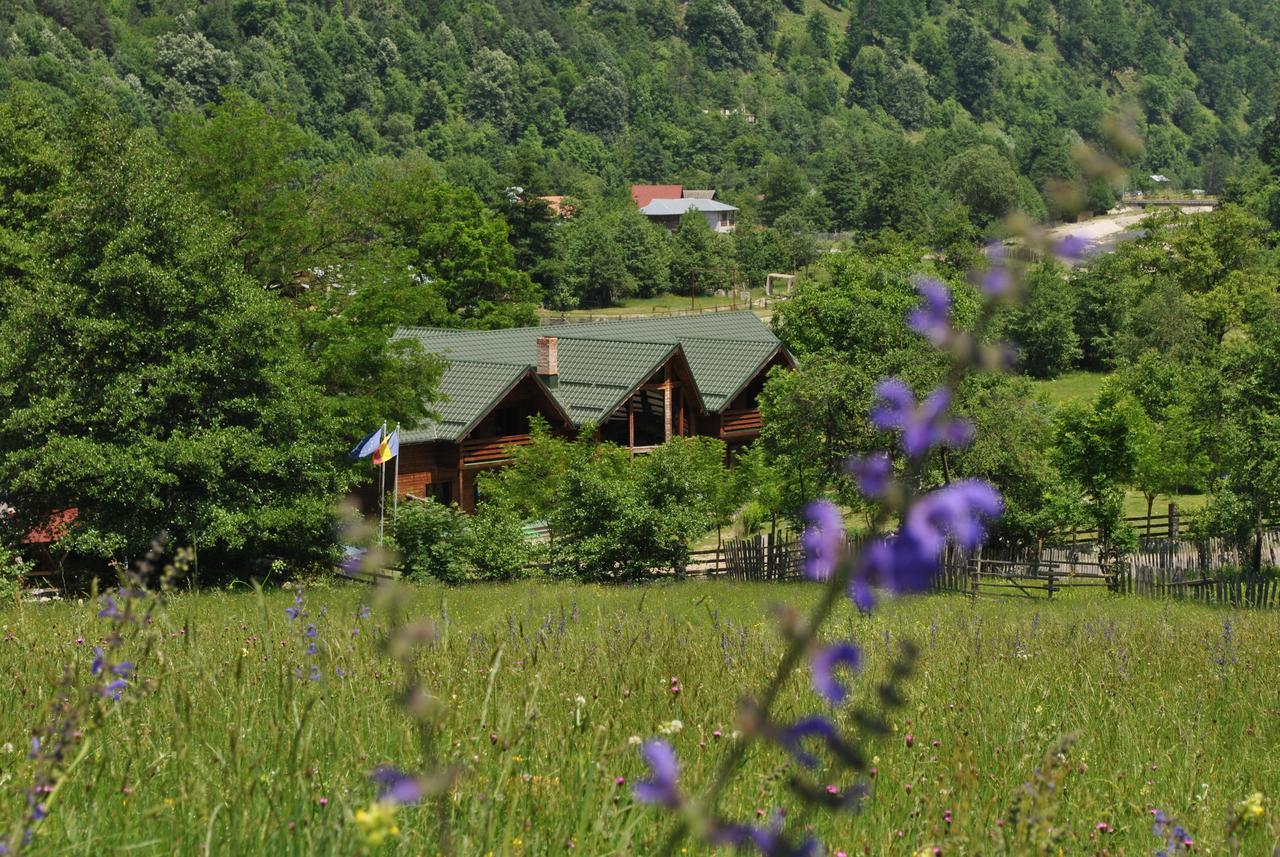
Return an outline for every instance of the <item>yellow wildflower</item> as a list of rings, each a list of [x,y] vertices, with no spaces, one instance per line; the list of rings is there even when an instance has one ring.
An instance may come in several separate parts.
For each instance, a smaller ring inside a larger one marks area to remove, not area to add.
[[[399,836],[400,831],[395,822],[395,805],[387,801],[373,802],[367,809],[356,810],[354,818],[365,844],[374,847],[380,846],[386,839]]]
[[[1247,821],[1261,817],[1265,813],[1264,804],[1264,798],[1261,792],[1255,792],[1237,805],[1237,813],[1240,818]]]

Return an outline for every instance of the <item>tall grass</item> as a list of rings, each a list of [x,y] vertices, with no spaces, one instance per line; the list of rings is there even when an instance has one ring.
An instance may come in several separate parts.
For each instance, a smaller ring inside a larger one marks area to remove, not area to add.
[[[846,610],[829,633],[858,641],[869,661],[860,686],[881,674],[904,636],[922,646],[918,670],[906,686],[911,700],[890,738],[875,746],[876,786],[861,816],[811,816],[815,831],[832,849],[854,854],[908,854],[935,844],[946,854],[1004,854],[1005,815],[1015,794],[1060,737],[1076,733],[1055,802],[1064,854],[1150,854],[1157,846],[1149,811],[1159,807],[1194,832],[1202,853],[1226,853],[1225,828],[1234,804],[1258,790],[1268,799],[1268,814],[1242,838],[1240,854],[1271,854],[1280,838],[1280,625],[1275,616],[1099,595],[1044,602],[927,597],[890,603],[870,619]],[[735,701],[774,669],[782,643],[763,611],[775,600],[803,604],[814,592],[801,586],[691,582],[630,588],[526,584],[415,591],[414,611],[435,621],[442,638],[422,657],[429,681],[443,702],[442,747],[466,769],[451,795],[449,822],[458,854],[646,854],[673,822],[666,813],[633,803],[628,786],[645,771],[630,740],[670,730],[691,792],[704,783],[733,734]],[[32,851],[63,854],[353,854],[362,848],[350,816],[374,797],[367,773],[379,764],[417,765],[413,729],[390,696],[400,677],[377,645],[378,619],[357,616],[370,591],[355,586],[307,591],[307,606],[318,629],[320,681],[294,677],[294,668],[310,663],[299,627],[286,621],[292,593],[183,595],[170,602],[160,619],[164,641],[100,731],[62,789]],[[28,605],[0,614],[0,820],[9,828],[20,820],[32,768],[24,753],[64,663],[77,659],[86,670],[102,626],[91,604]],[[776,754],[754,756],[724,807],[739,819],[791,805]],[[401,835],[381,848],[384,853],[435,854],[438,814],[430,806],[400,810]],[[781,720],[813,710],[812,692],[800,676],[782,695]]]

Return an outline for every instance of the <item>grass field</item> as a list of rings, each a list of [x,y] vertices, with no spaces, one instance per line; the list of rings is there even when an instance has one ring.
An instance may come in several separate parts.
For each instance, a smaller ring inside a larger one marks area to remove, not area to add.
[[[660,314],[665,312],[698,310],[725,309],[734,307],[745,310],[749,308],[743,299],[736,302],[730,297],[719,297],[712,295],[696,295],[692,300],[687,292],[683,295],[672,293],[665,293],[647,298],[628,298],[616,306],[568,311],[565,315],[572,317],[587,316],[629,315],[649,313]],[[750,289],[753,301],[758,301],[766,296],[763,288]],[[552,316],[562,315],[557,312],[547,312]]]
[[[930,596],[890,603],[870,619],[844,611],[831,632],[858,640],[868,660],[861,686],[882,674],[898,639],[917,640],[923,652],[891,738],[868,748],[878,771],[862,816],[804,814],[781,785],[786,762],[775,750],[756,749],[725,806],[737,820],[755,820],[758,810],[792,806],[792,822],[809,822],[833,853],[913,855],[921,846],[939,846],[946,855],[1004,854],[998,821],[1051,744],[1076,732],[1057,811],[1063,838],[1051,854],[1150,855],[1157,846],[1149,812],[1159,807],[1183,822],[1197,839],[1197,854],[1225,854],[1225,821],[1236,802],[1259,790],[1267,796],[1268,814],[1241,840],[1241,855],[1270,855],[1280,838],[1280,628],[1277,616],[1082,594],[1051,603]],[[645,771],[629,738],[651,736],[673,719],[684,725],[673,737],[687,789],[698,791],[732,736],[736,698],[763,683],[783,645],[764,609],[778,599],[806,603],[816,591],[802,586],[690,582],[614,589],[533,583],[415,591],[414,612],[434,619],[443,636],[422,658],[429,682],[443,701],[443,744],[464,770],[445,808],[457,854],[649,854],[670,822],[661,810],[632,803],[628,785]],[[293,678],[305,640],[284,615],[290,592],[185,595],[171,601],[158,621],[163,643],[139,668],[139,681],[114,708],[63,786],[31,851],[52,854],[345,854],[361,851],[351,815],[374,797],[366,775],[376,764],[415,764],[411,725],[390,698],[399,675],[377,644],[379,617],[358,618],[368,588],[308,589],[305,604],[319,631],[321,681]],[[90,604],[25,605],[0,614],[1,820],[10,828],[20,818],[32,769],[23,752],[66,662],[87,666],[104,625]],[[401,809],[401,835],[380,848],[383,853],[435,854],[440,821],[435,807]],[[802,674],[783,693],[780,713],[790,719],[822,708]]]
[[[1064,374],[1054,379],[1035,382],[1037,387],[1045,393],[1051,403],[1058,405],[1079,404],[1086,405],[1094,398],[1110,375],[1106,373],[1078,371]]]

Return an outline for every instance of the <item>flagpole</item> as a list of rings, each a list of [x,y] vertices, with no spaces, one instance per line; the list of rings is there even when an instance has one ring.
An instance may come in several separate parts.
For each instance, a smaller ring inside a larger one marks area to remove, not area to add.
[[[395,429],[397,445],[395,460],[393,480],[393,531],[398,517],[398,480],[399,458],[399,439],[398,434],[400,426],[398,421]]]
[[[379,498],[379,510],[380,514],[379,535],[379,546],[383,546],[384,536],[385,508],[385,460],[380,463]],[[386,439],[386,422],[384,421],[382,429],[382,436]]]

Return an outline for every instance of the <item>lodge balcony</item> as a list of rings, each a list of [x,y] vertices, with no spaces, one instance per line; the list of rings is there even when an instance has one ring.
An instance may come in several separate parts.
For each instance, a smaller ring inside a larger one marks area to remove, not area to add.
[[[461,443],[461,462],[464,470],[483,469],[498,467],[508,463],[513,459],[509,448],[527,446],[531,443],[529,434],[514,434],[501,436],[467,439]]]

